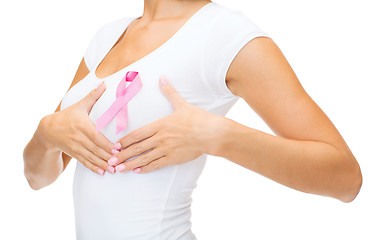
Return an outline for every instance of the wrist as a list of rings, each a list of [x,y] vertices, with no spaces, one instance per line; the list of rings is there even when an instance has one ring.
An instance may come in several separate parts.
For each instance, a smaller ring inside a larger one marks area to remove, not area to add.
[[[201,124],[198,132],[199,134],[199,145],[202,149],[203,153],[216,156],[221,156],[225,145],[228,138],[227,137],[233,126],[233,122],[232,120],[219,115],[214,115],[212,114],[210,118]]]
[[[46,133],[47,133],[50,123],[51,118],[50,120],[51,115],[47,115],[41,119],[37,128],[34,134],[33,138],[36,144],[38,144],[41,148],[47,152],[55,151],[59,151],[59,149],[51,142]]]

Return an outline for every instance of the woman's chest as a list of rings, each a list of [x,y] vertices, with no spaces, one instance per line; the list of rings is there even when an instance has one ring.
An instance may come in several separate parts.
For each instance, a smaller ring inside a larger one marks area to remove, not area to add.
[[[208,96],[206,89],[198,70],[183,69],[180,67],[173,66],[171,62],[165,63],[157,62],[148,62],[148,64],[134,65],[130,68],[124,69],[117,74],[104,79],[106,88],[100,98],[95,102],[88,115],[94,123],[116,102],[120,100],[118,96],[118,87],[122,81],[126,81],[125,76],[128,71],[137,71],[141,82],[141,86],[126,103],[120,105],[121,108],[126,107],[126,128],[122,131],[116,134],[117,121],[121,120],[116,115],[100,130],[110,141],[114,142],[128,134],[132,131],[161,118],[173,113],[174,109],[170,101],[162,91],[159,82],[159,77],[164,74],[175,89],[184,99],[190,103],[203,108],[207,108],[211,100]],[[64,97],[61,104],[61,110],[77,102],[86,96],[92,90],[96,88],[101,79],[98,78],[91,72],[68,91]],[[128,83],[127,90],[131,88],[132,83]]]

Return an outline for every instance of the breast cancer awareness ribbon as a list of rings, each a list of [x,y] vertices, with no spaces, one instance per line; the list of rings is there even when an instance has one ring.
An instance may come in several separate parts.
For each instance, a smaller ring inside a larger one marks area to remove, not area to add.
[[[127,104],[137,93],[142,87],[142,82],[138,72],[134,71],[128,71],[125,76],[118,85],[116,92],[116,99],[108,109],[97,119],[96,124],[96,131],[98,132],[112,120],[117,115],[116,122],[116,134],[123,130],[127,127],[127,114],[128,116]],[[127,82],[131,82],[128,87],[127,86]]]

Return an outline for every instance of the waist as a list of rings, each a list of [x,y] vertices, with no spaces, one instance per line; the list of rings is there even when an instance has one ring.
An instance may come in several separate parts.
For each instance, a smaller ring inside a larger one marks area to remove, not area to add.
[[[116,235],[121,237],[116,239],[152,239],[196,239],[190,229],[191,205],[192,200],[191,196],[197,181],[205,165],[206,155],[201,155],[200,157],[184,164],[168,166],[148,173],[138,174],[131,171],[111,174],[106,172],[102,177],[88,169],[77,161],[74,179],[73,194],[74,198],[76,231],[80,232],[81,236],[89,231],[96,235],[105,234],[106,238],[96,238],[92,235],[83,239],[115,239]],[[173,237],[162,237],[168,235]],[[112,237],[107,237],[112,233]]]

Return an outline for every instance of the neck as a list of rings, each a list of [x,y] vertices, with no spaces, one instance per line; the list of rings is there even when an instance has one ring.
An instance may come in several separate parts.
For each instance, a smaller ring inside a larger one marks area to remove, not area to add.
[[[174,19],[178,19],[183,18],[189,16],[190,12],[194,12],[202,6],[212,1],[208,0],[152,0],[144,0],[144,12],[140,18],[142,23],[148,23],[153,21]]]

